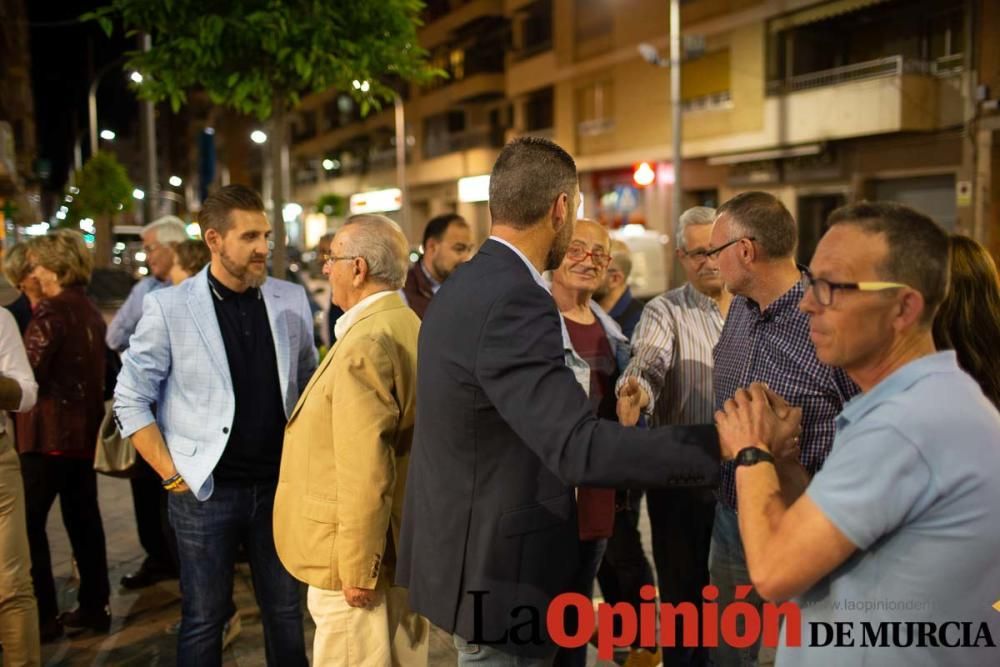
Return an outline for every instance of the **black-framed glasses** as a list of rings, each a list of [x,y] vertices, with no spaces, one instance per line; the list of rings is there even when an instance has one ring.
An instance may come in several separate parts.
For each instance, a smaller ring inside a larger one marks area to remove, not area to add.
[[[611,255],[602,249],[598,248],[593,251],[588,251],[584,245],[579,243],[573,243],[567,248],[566,257],[572,261],[577,262],[581,262],[589,256],[596,267],[607,267],[611,261]]]
[[[804,270],[802,274],[801,283],[805,291],[811,290],[813,296],[821,306],[832,306],[835,290],[844,290],[868,292],[877,292],[891,289],[906,288],[911,287],[903,283],[879,281],[845,282],[834,282],[814,277],[809,270]]]
[[[705,257],[717,258],[722,251],[732,245],[744,240],[748,240],[752,242],[756,241],[755,237],[749,236],[735,238],[729,241],[716,248],[711,248],[704,251]]]
[[[705,261],[712,256],[710,249],[701,249],[690,251],[683,249],[681,251],[685,257],[692,259],[696,262],[700,263]]]

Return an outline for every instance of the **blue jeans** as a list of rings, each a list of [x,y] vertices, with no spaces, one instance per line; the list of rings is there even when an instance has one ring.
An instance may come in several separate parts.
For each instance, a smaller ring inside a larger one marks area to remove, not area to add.
[[[206,502],[199,502],[192,493],[170,494],[168,502],[170,522],[176,532],[182,599],[182,618],[178,641],[177,663],[186,667],[218,667],[222,661],[222,635],[224,624],[231,615],[234,565],[238,545],[242,543],[249,560],[257,602],[261,610],[267,665],[307,666],[299,583],[284,568],[277,556],[272,531],[272,514],[276,483],[233,485],[217,483],[213,494]]]
[[[552,663],[552,657],[544,658],[536,658],[522,657],[507,653],[488,645],[470,643],[458,635],[453,635],[453,641],[458,654],[457,666],[461,667],[468,665],[491,667],[550,667]]]
[[[717,504],[709,557],[710,582],[720,590],[717,602],[720,615],[727,605],[735,600],[735,586],[740,585],[751,585],[736,512],[721,504]],[[726,645],[720,636],[719,647],[711,649],[711,663],[717,667],[753,667],[757,665],[760,648],[760,638],[754,646],[743,649],[738,649]],[[761,612],[764,600],[753,590],[745,601],[751,603]],[[737,626],[740,634],[744,634],[744,620],[742,616],[738,616]]]

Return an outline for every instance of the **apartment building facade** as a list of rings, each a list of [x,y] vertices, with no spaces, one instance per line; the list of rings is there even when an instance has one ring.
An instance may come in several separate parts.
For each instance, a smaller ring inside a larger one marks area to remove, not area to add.
[[[862,198],[896,199],[925,210],[948,229],[974,235],[1000,254],[1000,218],[992,200],[1000,198],[1000,118],[995,107],[1000,85],[1000,52],[989,36],[1000,30],[1000,6],[988,0],[692,0],[680,3],[685,53],[682,66],[682,205],[715,204],[745,189],[769,190],[781,198],[800,222],[802,260],[807,262],[832,208]],[[392,197],[355,198],[365,206],[375,200],[401,221],[414,242],[429,216],[454,209],[471,219],[480,238],[489,230],[483,180],[504,141],[521,134],[549,136],[573,154],[580,169],[585,214],[615,227],[637,222],[669,242],[673,225],[669,217],[674,178],[668,68],[654,67],[640,58],[637,45],[646,42],[667,52],[668,0],[436,0],[428,3],[420,42],[451,78],[403,95],[406,123],[406,203]],[[330,192],[346,197],[398,187],[393,108],[361,118],[350,95],[329,91],[306,99],[292,123],[292,195],[308,215],[313,201]]]

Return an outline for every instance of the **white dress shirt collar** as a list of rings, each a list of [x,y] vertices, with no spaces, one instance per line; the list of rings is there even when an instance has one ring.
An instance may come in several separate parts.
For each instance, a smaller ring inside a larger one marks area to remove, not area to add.
[[[337,320],[334,327],[334,332],[337,340],[341,340],[369,306],[382,299],[397,293],[397,290],[384,290],[372,294],[366,297],[350,308],[341,316]]]

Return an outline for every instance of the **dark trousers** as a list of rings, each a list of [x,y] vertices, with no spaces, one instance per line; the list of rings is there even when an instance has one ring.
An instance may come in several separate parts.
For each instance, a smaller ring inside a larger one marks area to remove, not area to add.
[[[146,566],[159,571],[170,572],[177,572],[177,557],[176,538],[167,516],[167,492],[161,487],[161,479],[142,457],[137,457],[133,475],[130,480],[139,541],[147,555]]]
[[[580,540],[579,561],[576,565],[576,575],[569,592],[579,593],[588,598],[592,598],[594,581],[608,540],[602,538],[594,540]],[[587,661],[587,644],[574,649],[560,648],[557,653],[553,662],[554,667],[586,667]],[[571,635],[576,634],[579,621],[575,613],[571,612],[567,614],[565,626],[567,633]]]
[[[650,517],[652,545],[661,603],[677,604],[689,601],[701,609],[703,587],[709,583],[708,562],[715,508],[715,498],[710,491],[691,489],[649,489],[647,493],[647,507]],[[707,651],[702,648],[663,647],[663,665],[705,665],[708,658]],[[683,636],[679,617],[675,636],[679,638]]]
[[[97,482],[92,460],[37,454],[21,454],[21,467],[25,490],[28,538],[32,565],[31,572],[41,623],[51,621],[59,614],[49,546],[46,531],[47,516],[54,501],[58,495],[63,520],[79,570],[80,580],[78,599],[81,609],[89,611],[103,610],[109,601],[109,584],[104,531],[98,503]]]
[[[643,491],[638,489],[616,491],[616,509],[614,533],[608,540],[603,560],[597,574],[597,579],[605,601],[610,604],[627,603],[637,610],[642,602],[639,590],[645,585],[654,585],[652,570],[643,550],[639,528],[640,507]],[[616,634],[621,632],[620,623],[615,629]],[[633,645],[639,646],[639,637]]]
[[[186,667],[218,667],[222,661],[222,630],[232,613],[233,571],[238,545],[243,544],[248,555],[257,602],[261,611],[267,664],[271,666],[303,667],[307,666],[299,583],[285,569],[278,558],[273,538],[272,519],[276,482],[244,485],[216,484],[213,494],[207,501],[198,501],[192,493],[171,494],[168,499],[169,517],[176,534],[180,568],[180,585],[182,596],[182,618],[178,641],[177,663]]]

